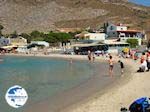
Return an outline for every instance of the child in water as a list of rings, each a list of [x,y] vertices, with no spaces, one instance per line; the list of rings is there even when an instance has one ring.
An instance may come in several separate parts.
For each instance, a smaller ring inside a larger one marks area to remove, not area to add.
[[[120,63],[121,70],[121,74],[125,73],[124,72],[124,64],[121,60],[117,61]]]

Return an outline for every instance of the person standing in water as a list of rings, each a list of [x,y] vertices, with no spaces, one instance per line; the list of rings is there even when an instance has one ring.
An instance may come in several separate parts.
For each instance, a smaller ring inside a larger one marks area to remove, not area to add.
[[[121,60],[117,61],[120,63],[121,70],[121,74],[125,73],[124,72],[124,64]]]
[[[70,64],[74,63],[73,62],[72,58],[70,58]]]
[[[90,50],[88,50],[88,59],[91,63],[91,55],[92,55]]]
[[[109,59],[109,74],[112,78],[113,76],[113,72],[114,62],[112,56],[110,54]]]
[[[95,62],[95,52],[92,52],[92,61]]]

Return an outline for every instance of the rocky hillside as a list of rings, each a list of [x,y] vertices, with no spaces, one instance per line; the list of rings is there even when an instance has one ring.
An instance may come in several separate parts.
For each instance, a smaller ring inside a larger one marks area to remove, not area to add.
[[[149,29],[150,17],[150,8],[135,5],[131,3],[130,3],[126,0],[0,0],[0,24],[2,24],[5,28],[4,32],[10,33],[16,30],[18,32],[30,32],[33,30],[48,31],[53,30],[57,28],[68,27],[80,27],[85,28],[89,26],[94,27],[101,25],[105,22],[110,21],[110,22],[119,23],[119,22],[127,24],[131,27],[135,27],[139,29]]]

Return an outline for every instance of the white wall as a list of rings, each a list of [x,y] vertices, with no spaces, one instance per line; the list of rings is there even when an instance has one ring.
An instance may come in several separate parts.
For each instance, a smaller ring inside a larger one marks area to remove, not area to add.
[[[127,27],[125,26],[118,26],[116,27],[117,29],[115,30],[120,31],[127,31]]]
[[[118,37],[118,35],[117,31],[126,31],[127,29],[127,27],[125,26],[117,26],[113,24],[110,24],[107,28],[107,35],[110,37]]]
[[[45,47],[49,47],[49,43],[44,41],[31,41],[31,45],[32,44],[44,45]]]
[[[104,33],[89,33],[84,35],[86,36],[84,37],[89,37],[89,40],[100,41],[104,41],[106,37],[106,34]]]
[[[30,51],[26,48],[28,47],[18,47],[16,50],[17,52],[22,53],[28,53]]]
[[[0,37],[0,46],[5,46],[9,44],[10,44],[10,40],[8,38]]]
[[[117,26],[113,24],[110,24],[107,28],[107,32],[118,31],[118,30],[121,31],[127,31],[127,27],[125,26]]]

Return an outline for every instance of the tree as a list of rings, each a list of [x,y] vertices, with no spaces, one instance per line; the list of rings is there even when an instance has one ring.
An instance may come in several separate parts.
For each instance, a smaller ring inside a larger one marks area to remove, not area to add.
[[[33,31],[30,33],[31,39],[32,40],[39,41],[43,41],[45,37],[45,34],[43,32],[35,31],[37,30]]]
[[[149,39],[147,44],[147,48],[150,48],[150,39]]]
[[[64,42],[68,42],[70,38],[71,40],[72,38],[72,36],[68,33],[58,33],[50,32],[45,36],[44,40],[50,43],[55,43]]]
[[[30,43],[31,41],[31,36],[30,35],[26,33],[23,33],[19,36],[21,36],[26,39],[27,39],[27,43]]]
[[[69,32],[69,34],[70,34],[73,39],[77,33],[78,34],[79,34],[83,31],[76,31],[74,32]]]
[[[50,34],[47,34],[45,39],[43,40],[49,43],[57,43],[58,42],[56,38]]]
[[[72,40],[72,36],[68,33],[58,33],[58,38],[59,42],[68,42],[71,38]]]
[[[1,24],[0,26],[0,36],[3,36],[2,31],[4,28]]]
[[[0,26],[0,30],[3,30],[4,28],[1,24]]]
[[[127,43],[129,43],[131,48],[136,48],[138,45],[138,39],[127,39]]]
[[[10,33],[11,38],[17,38],[18,36],[18,35],[17,31],[14,31],[11,35]]]

